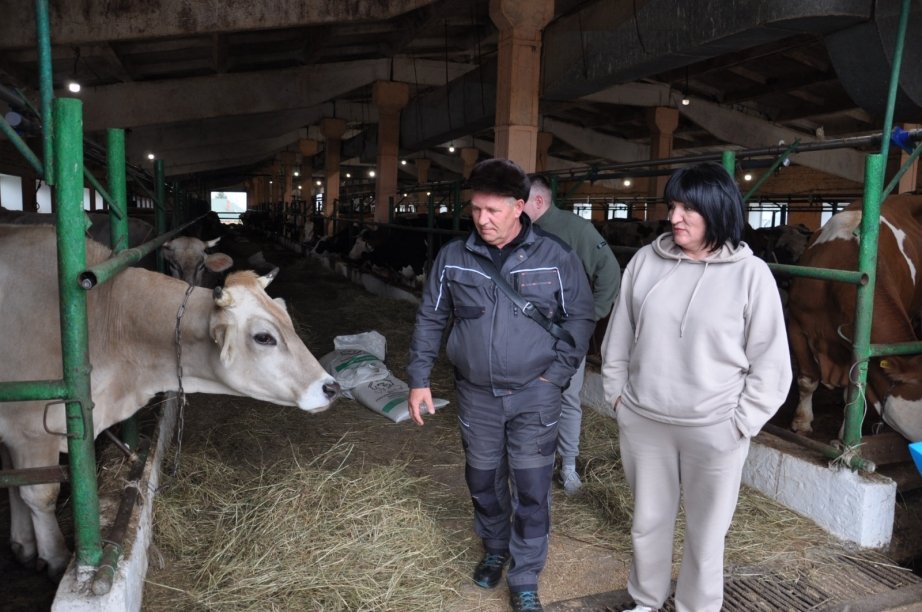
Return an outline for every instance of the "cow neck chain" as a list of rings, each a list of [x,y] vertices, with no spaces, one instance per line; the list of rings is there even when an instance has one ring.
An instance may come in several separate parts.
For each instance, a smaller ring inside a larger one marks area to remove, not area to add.
[[[180,459],[184,424],[184,409],[187,403],[183,385],[182,350],[182,337],[181,324],[182,320],[188,300],[195,287],[194,285],[190,284],[185,293],[184,298],[177,312],[174,334],[174,339],[176,359],[176,371],[178,382],[178,402],[179,410],[178,415],[176,439],[177,443],[172,472],[173,477],[178,472]]]

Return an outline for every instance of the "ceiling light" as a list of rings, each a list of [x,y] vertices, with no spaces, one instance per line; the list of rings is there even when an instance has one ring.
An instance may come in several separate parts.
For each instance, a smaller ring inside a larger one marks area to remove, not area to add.
[[[408,160],[404,159],[400,161],[401,165],[406,165],[407,163],[407,161]]]
[[[274,183],[273,182],[270,178],[269,183],[270,185]]]
[[[623,181],[623,185],[626,187],[630,187],[632,184],[632,182],[630,178],[625,178]]]
[[[376,174],[374,170],[370,170],[368,174],[369,174],[369,177],[375,177]]]
[[[346,178],[351,178],[351,173],[346,173]]]
[[[316,183],[317,186],[321,186],[322,185],[322,181],[321,180],[317,180]]]
[[[299,171],[298,170],[294,170],[293,175],[295,177],[299,177],[300,175]]]
[[[751,173],[747,172],[748,173],[745,173],[743,177],[744,181],[751,181],[752,179],[753,178]]]
[[[79,93],[81,90],[81,86],[78,82],[74,81],[68,81],[67,86],[68,91],[75,93]]]
[[[303,188],[301,187],[303,186],[299,185],[298,184],[297,189],[301,190]]]
[[[152,153],[148,153],[147,157],[149,160],[153,160],[155,159],[155,155]]]
[[[689,94],[688,79],[688,68],[686,65],[685,70],[685,81],[681,103],[683,106],[687,106],[691,103],[688,95]]]
[[[448,150],[450,153],[454,153],[455,152],[455,148],[453,144],[450,144],[449,148],[448,146]]]
[[[681,104],[684,106],[688,106],[690,103],[690,99],[689,99],[686,94],[681,100]]]

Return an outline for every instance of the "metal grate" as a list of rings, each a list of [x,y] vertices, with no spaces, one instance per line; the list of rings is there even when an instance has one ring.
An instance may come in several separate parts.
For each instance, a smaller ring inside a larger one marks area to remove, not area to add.
[[[807,612],[827,605],[887,592],[922,583],[922,579],[879,553],[862,551],[853,554],[839,553],[824,562],[835,566],[835,570],[813,575],[804,574],[796,578],[789,578],[754,568],[752,572],[727,578],[725,584],[723,612]],[[618,612],[630,607],[631,598],[622,590],[546,605],[547,612]],[[662,609],[663,612],[676,612],[674,600],[670,597]]]

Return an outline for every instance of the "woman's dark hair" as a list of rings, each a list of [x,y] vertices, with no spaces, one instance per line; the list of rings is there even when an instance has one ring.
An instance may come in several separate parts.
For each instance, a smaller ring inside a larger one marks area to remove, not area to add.
[[[508,159],[493,158],[481,161],[474,166],[467,182],[467,187],[474,191],[500,196],[511,197],[528,201],[530,186],[528,177],[522,168]]]
[[[729,241],[736,248],[742,239],[745,225],[742,199],[738,186],[722,165],[711,162],[704,162],[676,170],[669,178],[664,191],[665,203],[679,202],[702,215],[706,223],[705,241],[711,250],[716,250]]]

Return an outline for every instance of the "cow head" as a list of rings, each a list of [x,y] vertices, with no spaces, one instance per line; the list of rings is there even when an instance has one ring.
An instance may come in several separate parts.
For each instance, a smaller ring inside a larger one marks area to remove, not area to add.
[[[161,248],[164,258],[167,262],[172,276],[195,286],[202,286],[203,276],[206,270],[216,273],[221,273],[230,269],[234,263],[231,257],[222,253],[207,253],[206,249],[213,247],[219,242],[220,237],[206,242],[194,237],[178,237],[164,243]]]
[[[277,270],[261,277],[250,271],[232,273],[227,279],[225,286],[214,288],[214,307],[209,324],[210,336],[220,351],[214,368],[222,382],[242,395],[282,405],[295,405],[308,412],[318,412],[326,409],[339,391],[339,386],[312,355],[296,332],[283,300],[270,298],[264,290],[274,277]]]

